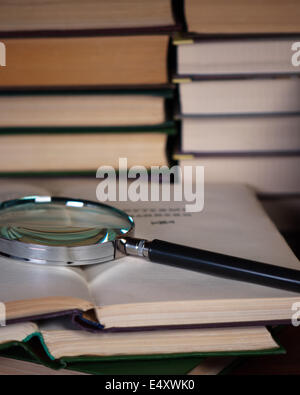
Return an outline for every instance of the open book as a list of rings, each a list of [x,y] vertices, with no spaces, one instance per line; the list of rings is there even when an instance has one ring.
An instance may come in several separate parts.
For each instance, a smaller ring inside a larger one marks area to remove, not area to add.
[[[0,257],[0,300],[6,303],[8,324],[59,315],[68,315],[83,327],[95,330],[120,330],[163,327],[182,328],[257,324],[291,323],[293,303],[300,302],[300,295],[290,292],[159,265],[134,257],[125,257],[115,261],[83,268],[53,267],[35,265]],[[136,236],[148,239],[156,238],[185,245],[295,269],[300,269],[299,262],[262,208],[253,191],[243,185],[206,185],[204,211],[196,213],[185,213],[185,202],[119,202],[115,204],[133,216],[136,224]],[[96,199],[97,180],[69,179],[36,181],[31,190],[44,188],[54,195],[67,196],[78,198]],[[3,181],[0,187],[0,200],[12,194]]]

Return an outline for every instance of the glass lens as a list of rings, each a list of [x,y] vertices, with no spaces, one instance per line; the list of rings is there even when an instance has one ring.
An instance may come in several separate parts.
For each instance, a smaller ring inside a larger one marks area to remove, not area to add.
[[[121,211],[109,206],[90,202],[61,198],[39,197],[31,197],[0,204],[0,237],[10,240],[17,240],[21,242],[33,244],[40,244],[50,246],[81,246],[107,242],[115,240],[119,236],[124,235],[130,231],[134,226],[132,218]]]

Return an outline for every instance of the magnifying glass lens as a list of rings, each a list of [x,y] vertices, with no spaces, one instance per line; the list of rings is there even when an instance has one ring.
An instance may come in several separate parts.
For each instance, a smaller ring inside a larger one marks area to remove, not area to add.
[[[41,244],[47,246],[81,246],[107,242],[112,241],[121,235],[128,233],[133,228],[133,222],[131,218],[124,213],[109,206],[98,204],[87,203],[82,201],[70,200],[55,198],[40,198],[21,199],[14,202],[3,203],[0,207],[0,237],[9,240],[20,241],[24,243],[37,244]]]

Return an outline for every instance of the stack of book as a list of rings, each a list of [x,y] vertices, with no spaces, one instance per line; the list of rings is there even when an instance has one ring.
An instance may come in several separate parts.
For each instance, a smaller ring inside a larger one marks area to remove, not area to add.
[[[181,148],[174,158],[180,160],[182,165],[205,165],[206,180],[216,182],[241,182],[253,185],[259,193],[300,193],[300,180],[298,174],[300,163],[300,66],[291,60],[296,56],[296,43],[300,41],[300,29],[299,25],[300,5],[292,1],[281,3],[277,1],[257,1],[243,0],[238,4],[234,1],[228,1],[222,7],[218,1],[194,0],[186,0],[185,5],[188,33],[175,40],[177,47],[177,67],[175,81],[179,82],[180,102],[180,116],[182,123]]]
[[[168,72],[170,34],[183,26],[178,19],[181,1],[148,0],[64,0],[55,3],[36,0],[18,0],[0,4],[0,39],[7,49],[7,66],[0,68],[0,172],[7,174],[94,173],[100,165],[118,167],[118,158],[128,158],[128,166],[164,165],[168,163],[166,152],[168,136],[175,133],[174,120],[169,116],[173,93]],[[1,256],[0,307],[5,307],[6,326],[0,328],[0,357],[22,359],[57,369],[63,368],[93,374],[175,374],[220,372],[239,355],[280,354],[284,352],[268,328],[277,324],[289,324],[293,316],[292,306],[299,306],[299,294],[157,264],[135,257],[124,257],[116,261],[82,268],[36,265]],[[297,175],[299,140],[300,85],[296,70],[290,64],[290,52],[286,49],[296,38],[280,37],[275,41],[266,38],[198,39],[178,46],[178,78],[189,81],[179,85],[183,131],[181,152],[182,164],[205,164],[207,181],[239,181],[253,185],[262,191],[293,191],[300,187]],[[127,212],[135,221],[137,235],[151,240],[156,238],[184,245],[297,270],[300,263],[261,207],[253,190],[244,185],[226,184],[206,184],[205,211],[192,213],[185,212],[186,201],[114,202],[115,206]],[[298,33],[297,4],[288,15],[281,15],[286,8],[274,1],[275,11],[270,13],[257,1],[226,2],[225,8],[219,2],[186,0],[186,14],[189,30],[196,33],[253,33],[253,19],[258,33]],[[98,182],[96,178],[32,178],[32,184],[0,182],[0,201],[33,194],[65,196],[94,200]],[[260,8],[262,21],[255,15],[251,3]]]
[[[0,7],[0,39],[6,48],[6,67],[0,67],[0,173],[76,173],[93,172],[101,165],[117,167],[119,157],[128,157],[128,165],[150,166],[167,164],[166,148],[168,135],[175,134],[174,125],[168,114],[168,108],[174,92],[169,84],[168,61],[169,35],[180,28],[171,0],[149,2],[145,0],[79,1],[42,2],[25,0],[14,2],[1,2]]]

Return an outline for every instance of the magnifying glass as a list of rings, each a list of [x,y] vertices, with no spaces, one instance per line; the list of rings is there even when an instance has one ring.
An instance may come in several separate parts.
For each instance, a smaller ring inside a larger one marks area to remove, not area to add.
[[[188,247],[159,240],[148,241],[143,239],[134,238],[135,228],[133,218],[120,210],[105,204],[90,201],[59,197],[41,196],[32,196],[0,203],[0,255],[30,263],[71,267],[98,264],[113,260],[124,255],[132,255],[147,259],[152,262],[229,278],[287,290],[296,292],[300,292],[300,271],[198,249]]]

